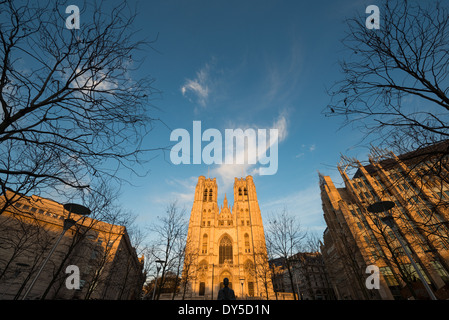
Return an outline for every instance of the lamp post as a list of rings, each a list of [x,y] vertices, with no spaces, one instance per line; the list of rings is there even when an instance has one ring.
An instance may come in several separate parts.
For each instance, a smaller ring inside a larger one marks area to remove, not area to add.
[[[214,300],[214,294],[213,296],[214,286],[214,282],[213,284],[214,276],[214,264],[212,264],[212,279],[211,294],[211,300]]]
[[[153,292],[152,301],[153,299],[154,301],[155,295],[157,284],[158,275],[163,263],[165,263],[165,261],[163,260],[156,260],[155,263],[156,261],[157,274],[155,282],[155,286]]]
[[[36,282],[48,261],[52,255],[66,231],[74,225],[83,218],[91,213],[90,209],[81,205],[72,203],[63,204],[63,208],[69,212],[68,216],[64,220],[63,225],[63,229],[61,233],[47,256],[27,290],[21,300],[25,300],[31,290],[34,286]],[[77,214],[82,216],[76,221],[70,218],[72,212],[73,213]]]
[[[424,276],[419,269],[408,250],[398,231],[398,228],[391,214],[391,210],[395,205],[395,203],[391,201],[380,201],[371,205],[367,208],[369,212],[376,214],[382,213],[383,212],[387,212],[384,216],[380,218],[382,222],[388,226],[393,232],[396,238],[399,242],[403,250],[407,256],[418,275],[430,297],[433,300],[437,300],[437,299],[424,277]]]

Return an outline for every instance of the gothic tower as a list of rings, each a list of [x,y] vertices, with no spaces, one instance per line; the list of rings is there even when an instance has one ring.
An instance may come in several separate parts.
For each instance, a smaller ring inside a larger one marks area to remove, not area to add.
[[[252,177],[240,178],[235,178],[234,187],[234,203],[232,207],[228,204],[227,194],[225,195],[223,204],[219,207],[217,201],[217,193],[218,189],[216,179],[211,179],[200,176],[196,187],[193,205],[190,218],[187,242],[187,250],[183,276],[188,278],[188,286],[190,290],[187,297],[202,297],[208,299],[216,299],[219,290],[222,286],[223,279],[227,277],[230,282],[230,286],[234,289],[236,296],[265,298],[273,294],[270,272],[268,266],[266,246],[261,214],[257,199],[256,189]]]

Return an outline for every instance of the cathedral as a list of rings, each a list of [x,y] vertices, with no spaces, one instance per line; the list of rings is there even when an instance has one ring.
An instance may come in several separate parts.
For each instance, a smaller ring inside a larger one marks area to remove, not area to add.
[[[184,278],[188,278],[189,296],[193,298],[216,299],[219,289],[223,287],[223,278],[229,278],[229,285],[234,291],[237,298],[255,298],[264,299],[269,298],[274,294],[271,279],[271,273],[269,269],[264,232],[261,214],[258,203],[255,185],[251,176],[244,178],[235,178],[234,187],[234,203],[231,208],[225,195],[223,204],[219,207],[217,201],[218,188],[215,178],[211,179],[200,175],[195,191],[194,200],[190,218],[186,248],[186,256],[184,264]]]

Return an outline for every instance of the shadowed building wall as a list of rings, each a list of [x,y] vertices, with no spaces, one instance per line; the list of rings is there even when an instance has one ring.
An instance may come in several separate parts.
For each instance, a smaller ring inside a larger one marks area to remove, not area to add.
[[[139,258],[131,244],[125,227],[85,217],[65,233],[27,297],[31,300],[44,298],[48,299],[106,299],[110,300],[123,299],[139,299],[144,281],[143,266],[143,257]],[[30,285],[42,263],[49,253],[63,229],[63,223],[68,214],[58,202],[35,196],[28,197],[22,196],[18,201],[8,207],[0,216],[0,299],[21,299]],[[66,273],[66,269],[70,264],[79,267],[80,289],[68,289],[65,280],[74,273]],[[3,206],[5,197],[1,196],[0,201]],[[78,220],[79,216],[72,214],[73,219]],[[13,197],[8,195],[8,200]]]

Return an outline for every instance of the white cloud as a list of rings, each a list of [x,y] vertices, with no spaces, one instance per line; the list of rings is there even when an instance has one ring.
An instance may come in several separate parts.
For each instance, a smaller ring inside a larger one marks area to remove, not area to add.
[[[223,185],[223,190],[228,191],[233,185],[235,177],[243,177],[247,175],[255,176],[260,174],[259,170],[260,168],[259,164],[249,164],[246,160],[244,164],[222,164],[211,171],[212,175],[216,176],[220,181],[220,185]],[[287,112],[282,112],[274,121],[270,128],[263,128],[262,126],[252,125],[248,125],[242,126],[232,125],[233,128],[239,128],[243,130],[250,128],[255,130],[260,129],[278,129],[278,143],[280,143],[286,139],[288,135],[288,116]],[[248,154],[261,154],[261,150],[257,150],[257,146],[249,144],[245,146],[245,150],[238,150],[237,152]],[[266,150],[271,149],[272,145],[268,145]],[[239,155],[235,155],[237,160]]]
[[[195,188],[198,181],[198,176],[190,177],[179,179],[165,179],[163,184],[160,188],[165,190],[161,193],[153,193],[155,192],[148,193],[144,199],[145,204],[151,204],[151,209],[144,209],[148,210],[148,214],[155,215],[165,211],[168,204],[176,202],[177,206],[182,209],[186,209],[187,213],[191,208],[194,200]]]
[[[181,92],[185,98],[189,94],[187,93],[192,93],[195,98],[197,103],[202,107],[206,107],[209,96],[210,90],[209,85],[210,87],[210,68],[211,70],[210,64],[205,64],[205,66],[196,73],[196,78],[192,80],[193,79],[187,79],[183,86],[181,88]]]
[[[184,179],[171,179],[166,181],[167,184],[177,191],[172,191],[168,196],[173,199],[177,199],[181,203],[189,203],[193,202],[194,197],[195,189],[198,179],[198,177],[191,177]]]
[[[110,77],[109,73],[101,71],[93,72],[92,71],[81,73],[82,69],[77,68],[76,72],[77,76],[71,83],[74,88],[90,90],[106,91],[114,89],[118,89],[119,85],[117,81]]]
[[[287,137],[288,133],[288,123],[287,121],[288,115],[286,111],[282,112],[272,126],[273,129],[278,129],[278,133],[279,135],[278,137],[280,142],[284,141]]]

